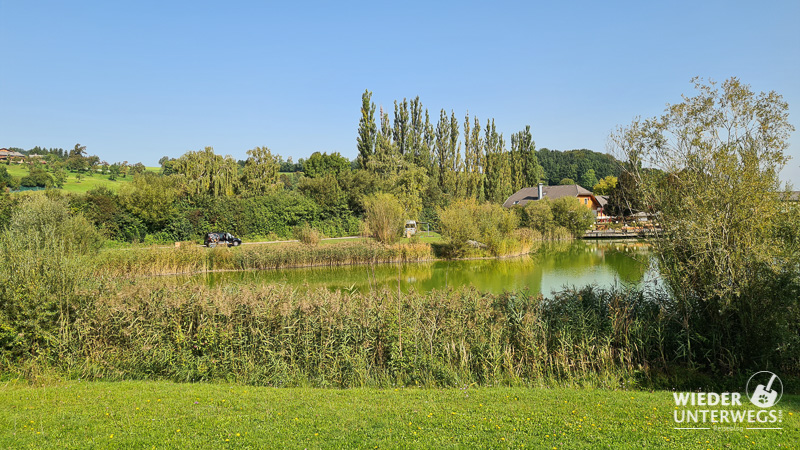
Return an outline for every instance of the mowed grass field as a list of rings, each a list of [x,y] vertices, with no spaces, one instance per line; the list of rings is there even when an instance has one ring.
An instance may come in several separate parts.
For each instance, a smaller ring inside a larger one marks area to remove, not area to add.
[[[560,449],[565,448],[797,448],[800,441],[800,396],[784,395],[776,409],[782,409],[781,430],[676,430],[673,418],[674,403],[672,393],[584,389],[506,388],[500,387],[449,389],[346,389],[274,388],[219,384],[178,384],[167,382],[64,382],[45,387],[32,387],[11,382],[0,385],[0,448],[413,448],[467,447]]]
[[[75,173],[68,173],[68,177],[62,189],[67,192],[83,193],[101,186],[104,186],[112,190],[116,190],[122,185],[132,180],[133,176],[129,174],[126,178],[120,176],[115,180],[110,180],[108,175],[103,175],[96,173],[91,176],[84,174],[81,180],[78,180]],[[5,166],[8,172],[11,176],[21,178],[27,176],[29,173],[27,165],[13,163]],[[161,169],[157,167],[147,167],[145,171],[152,172],[157,172]]]

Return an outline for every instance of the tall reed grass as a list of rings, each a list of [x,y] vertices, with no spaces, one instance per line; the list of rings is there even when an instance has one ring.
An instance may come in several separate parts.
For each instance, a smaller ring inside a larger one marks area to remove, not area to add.
[[[366,295],[322,290],[303,294],[286,285],[257,286],[239,285],[213,288],[201,285],[164,285],[158,279],[124,283],[78,312],[68,340],[51,353],[47,364],[69,377],[96,379],[166,379],[178,381],[225,380],[257,385],[372,386],[411,385],[452,386],[476,383],[483,385],[547,385],[562,384],[616,387],[645,380],[655,368],[663,368],[662,355],[670,351],[658,337],[670,332],[670,322],[661,318],[659,302],[636,292],[607,291],[590,288],[560,293],[550,300],[517,292],[495,296],[468,289],[399,295],[394,291],[374,292]]]
[[[97,272],[114,276],[135,276],[201,272],[215,270],[228,270],[273,269],[299,267],[424,261],[433,259],[434,255],[430,245],[425,243],[416,243],[384,245],[373,242],[341,242],[320,246],[311,246],[298,243],[290,243],[274,245],[260,245],[231,248],[220,247],[209,249],[197,246],[182,246],[173,248],[111,249],[101,252],[97,259]]]

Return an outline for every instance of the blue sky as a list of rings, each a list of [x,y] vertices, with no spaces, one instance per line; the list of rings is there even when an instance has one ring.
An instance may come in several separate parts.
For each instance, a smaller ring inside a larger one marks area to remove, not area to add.
[[[491,117],[506,137],[530,124],[537,148],[606,150],[608,133],[638,116],[651,117],[692,91],[691,78],[697,76],[722,81],[734,75],[757,91],[776,90],[790,103],[790,122],[800,127],[800,5],[799,1],[633,2],[217,2],[0,1],[3,35],[0,41],[0,147],[73,147],[77,142],[109,162],[127,160],[156,166],[158,159],[208,147],[243,160],[247,149],[265,145],[285,157],[306,157],[315,151],[336,151],[354,159],[361,94],[369,88],[375,103],[391,111],[393,100],[418,96],[435,121],[441,108],[454,111],[462,122],[466,111],[484,121]],[[791,136],[790,161],[781,178],[800,186],[800,144],[797,131]]]

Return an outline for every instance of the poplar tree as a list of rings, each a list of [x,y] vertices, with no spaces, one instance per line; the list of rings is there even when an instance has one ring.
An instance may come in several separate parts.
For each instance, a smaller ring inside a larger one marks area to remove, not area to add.
[[[460,198],[464,197],[463,168],[463,163],[461,151],[461,146],[459,140],[459,127],[458,120],[455,115],[454,111],[451,110],[450,125],[450,138],[449,151],[451,156],[452,164],[451,168],[452,172],[452,185],[453,185],[451,193]]]
[[[400,155],[404,156],[408,153],[410,128],[409,120],[408,101],[404,98],[400,105],[395,99],[394,106],[394,122],[393,137]]]
[[[357,148],[359,153],[358,158],[358,163],[361,168],[365,169],[370,158],[374,155],[377,137],[377,127],[374,116],[375,110],[375,104],[371,102],[372,93],[366,89],[362,96],[361,117],[359,123],[357,142]]]
[[[474,128],[470,124],[469,114],[467,113],[464,124],[464,164],[465,196],[469,198],[475,198],[483,201],[482,176],[482,159],[483,144],[481,136],[481,126],[477,116],[474,120]]]
[[[436,127],[435,136],[435,158],[436,174],[438,178],[438,183],[441,191],[448,194],[451,193],[454,187],[450,185],[450,173],[452,165],[449,152],[450,142],[450,134],[451,130],[448,118],[444,108],[440,112],[440,117]]]
[[[528,187],[535,186],[544,179],[544,171],[538,160],[535,150],[535,144],[532,138],[530,130],[530,126],[526,126],[525,129],[517,133],[517,146],[521,162],[522,172],[522,183],[517,189]]]

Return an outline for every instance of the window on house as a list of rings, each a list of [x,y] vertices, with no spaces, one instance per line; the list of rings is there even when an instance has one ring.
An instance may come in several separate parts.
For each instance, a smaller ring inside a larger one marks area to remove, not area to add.
[[[584,200],[584,204],[587,205],[588,205],[588,198],[585,198]]]

